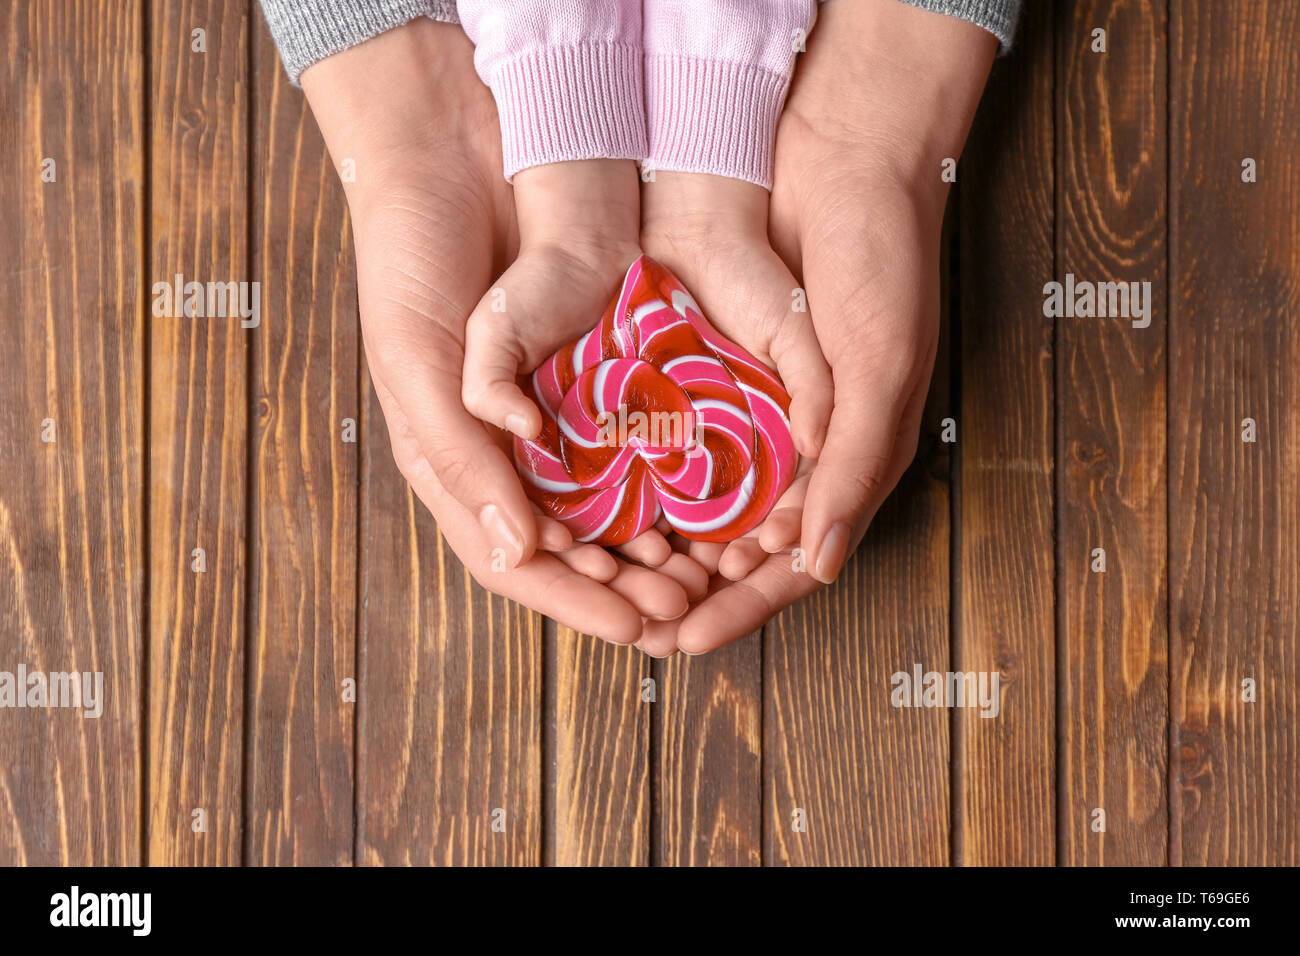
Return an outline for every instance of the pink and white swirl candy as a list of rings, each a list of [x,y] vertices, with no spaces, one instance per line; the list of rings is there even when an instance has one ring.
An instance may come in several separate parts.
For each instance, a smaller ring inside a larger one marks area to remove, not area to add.
[[[620,291],[595,329],[553,355],[530,376],[531,395],[542,411],[543,429],[535,441],[515,440],[515,460],[531,500],[567,526],[578,540],[610,545],[625,543],[653,526],[661,514],[683,536],[700,541],[728,541],[746,534],[764,519],[793,478],[797,458],[788,421],[789,398],[779,380],[761,362],[714,330],[681,282],[663,266],[642,255],[627,271]]]

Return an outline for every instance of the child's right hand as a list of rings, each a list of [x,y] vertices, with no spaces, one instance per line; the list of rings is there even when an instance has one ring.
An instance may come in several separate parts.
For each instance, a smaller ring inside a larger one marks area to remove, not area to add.
[[[514,262],[480,300],[467,322],[462,398],[467,411],[524,439],[536,438],[542,426],[541,412],[516,383],[559,349],[589,331],[599,319],[627,269],[639,254],[639,177],[634,160],[581,160],[527,168],[514,177],[514,193],[519,232],[519,253]]]
[[[463,406],[473,415],[525,439],[537,438],[543,424],[540,410],[517,383],[559,349],[588,332],[597,323],[630,266],[640,254],[640,177],[635,161],[602,159],[573,161],[527,168],[514,176],[514,194],[519,233],[519,253],[514,262],[482,298],[468,320],[462,387]],[[652,529],[616,549],[620,554],[678,578],[691,593],[703,587],[703,575],[685,555],[676,555],[660,530]]]

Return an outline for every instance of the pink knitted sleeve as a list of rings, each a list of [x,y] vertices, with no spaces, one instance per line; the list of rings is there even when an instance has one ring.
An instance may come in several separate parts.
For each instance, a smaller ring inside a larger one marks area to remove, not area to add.
[[[816,2],[809,0],[644,0],[645,83],[648,136],[648,165],[656,169],[711,173],[745,180],[770,189],[775,129],[793,71],[795,57],[816,18]]]
[[[576,159],[605,158],[645,159],[646,131],[643,82],[642,7],[640,0],[458,0],[457,9],[463,26],[476,47],[475,62],[478,73],[494,94],[500,116],[506,178],[530,166]]]

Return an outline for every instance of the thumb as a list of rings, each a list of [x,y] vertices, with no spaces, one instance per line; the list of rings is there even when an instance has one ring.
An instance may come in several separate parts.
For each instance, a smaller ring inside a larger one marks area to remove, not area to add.
[[[513,465],[482,424],[469,416],[461,405],[454,378],[438,378],[424,375],[394,376],[372,368],[372,379],[390,431],[411,436],[444,489],[475,516],[492,547],[502,549],[510,566],[518,566],[531,558],[536,546],[537,529],[532,510]]]
[[[825,437],[832,410],[834,391],[831,371],[824,357],[812,324],[805,315],[791,314],[782,323],[771,345],[770,355],[790,396],[790,423],[795,445],[800,454],[809,458],[818,458]]]
[[[862,386],[865,379],[858,377],[855,382],[836,385],[835,402],[822,450],[809,482],[803,517],[802,542],[809,553],[807,567],[817,580],[829,584],[838,576],[853,546],[906,467],[910,454],[903,459],[898,452],[915,447],[915,435],[910,446],[905,444],[905,430],[914,418],[917,425],[928,385],[924,380],[912,390]],[[916,415],[909,414],[915,404]]]
[[[761,316],[770,333],[766,351],[790,397],[789,415],[792,435],[796,448],[803,457],[817,458],[826,432],[834,398],[832,376],[809,313],[796,308],[797,304],[807,300],[799,295],[798,282],[774,251],[765,247],[755,259],[760,278],[752,284],[750,313]]]
[[[510,313],[510,305],[521,296],[512,291],[511,273],[508,269],[494,288],[488,290],[467,321],[461,396],[465,409],[473,416],[507,430],[526,440],[536,438],[542,427],[541,414],[535,403],[527,397],[517,384],[517,376],[526,370],[526,348],[520,337],[521,317]]]

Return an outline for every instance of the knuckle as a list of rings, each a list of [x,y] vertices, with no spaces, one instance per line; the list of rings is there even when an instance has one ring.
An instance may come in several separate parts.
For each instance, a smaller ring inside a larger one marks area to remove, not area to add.
[[[485,386],[477,377],[465,379],[462,384],[461,399],[467,411],[479,418],[484,417],[485,406],[487,398]]]
[[[853,500],[863,502],[871,501],[884,490],[884,480],[890,461],[884,456],[874,456],[861,462],[858,469],[848,470],[842,473],[840,479]]]
[[[443,448],[433,453],[429,458],[429,463],[442,485],[450,490],[474,485],[477,469],[473,460],[462,448]]]

